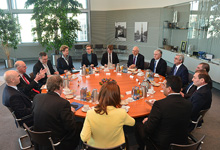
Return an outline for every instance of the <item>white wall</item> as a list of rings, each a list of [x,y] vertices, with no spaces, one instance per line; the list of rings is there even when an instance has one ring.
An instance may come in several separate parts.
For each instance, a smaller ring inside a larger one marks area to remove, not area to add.
[[[166,6],[178,4],[191,1],[193,0],[90,0],[91,2],[91,10],[94,11],[99,11],[116,10],[134,9],[150,8],[166,7],[164,6]]]

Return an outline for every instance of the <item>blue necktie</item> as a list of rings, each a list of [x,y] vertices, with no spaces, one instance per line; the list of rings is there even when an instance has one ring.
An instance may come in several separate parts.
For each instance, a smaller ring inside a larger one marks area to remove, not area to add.
[[[177,71],[177,67],[175,67],[174,72],[173,76],[174,75],[175,76]]]
[[[157,61],[155,59],[154,64],[154,68],[153,72],[155,73],[156,71],[156,65]]]

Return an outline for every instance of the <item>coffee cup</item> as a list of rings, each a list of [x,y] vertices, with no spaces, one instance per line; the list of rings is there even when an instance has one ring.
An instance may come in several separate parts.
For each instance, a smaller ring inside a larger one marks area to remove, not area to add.
[[[84,104],[83,109],[87,111],[88,109],[89,111],[89,105],[85,105]]]

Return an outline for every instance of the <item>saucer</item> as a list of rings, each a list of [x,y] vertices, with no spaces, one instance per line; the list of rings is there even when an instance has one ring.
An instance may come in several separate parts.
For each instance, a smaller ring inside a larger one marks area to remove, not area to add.
[[[73,95],[66,95],[65,97],[68,99],[70,99],[74,97]]]
[[[130,108],[130,106],[123,106],[120,108],[125,109],[126,112],[128,112]]]
[[[89,106],[89,109],[84,109],[86,108],[82,107],[82,111],[85,112],[86,112],[91,109]]]

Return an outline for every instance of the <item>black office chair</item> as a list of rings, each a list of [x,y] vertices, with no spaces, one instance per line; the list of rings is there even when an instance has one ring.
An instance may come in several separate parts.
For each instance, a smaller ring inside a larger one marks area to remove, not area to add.
[[[186,145],[172,144],[170,144],[170,150],[200,150],[201,148],[202,143],[203,145],[203,141],[205,137],[205,134],[200,140],[195,143]]]
[[[15,123],[17,128],[21,128],[25,130],[26,131],[22,125],[21,121],[22,122],[26,120],[27,119],[28,119],[32,117],[32,115],[29,115],[21,118],[17,118],[13,110],[9,107],[7,107],[11,113],[15,120]],[[31,144],[30,146],[23,147],[22,142],[23,139],[28,138],[29,139],[28,135],[26,134],[18,138],[18,142],[19,142],[20,149],[25,150],[30,148],[34,145]]]
[[[120,145],[114,147],[108,148],[99,148],[91,146],[85,143],[83,143],[82,150],[125,150],[126,149],[127,150],[126,145],[126,143],[124,143]]]
[[[60,141],[56,143],[54,143],[51,137],[51,131],[39,132],[32,131],[29,127],[26,127],[28,126],[24,123],[23,125],[24,127],[27,131],[30,138],[32,142],[42,146],[51,146],[53,150],[55,150],[55,147],[59,145],[61,143]]]
[[[150,64],[149,62],[144,62],[144,69],[148,69]]]

